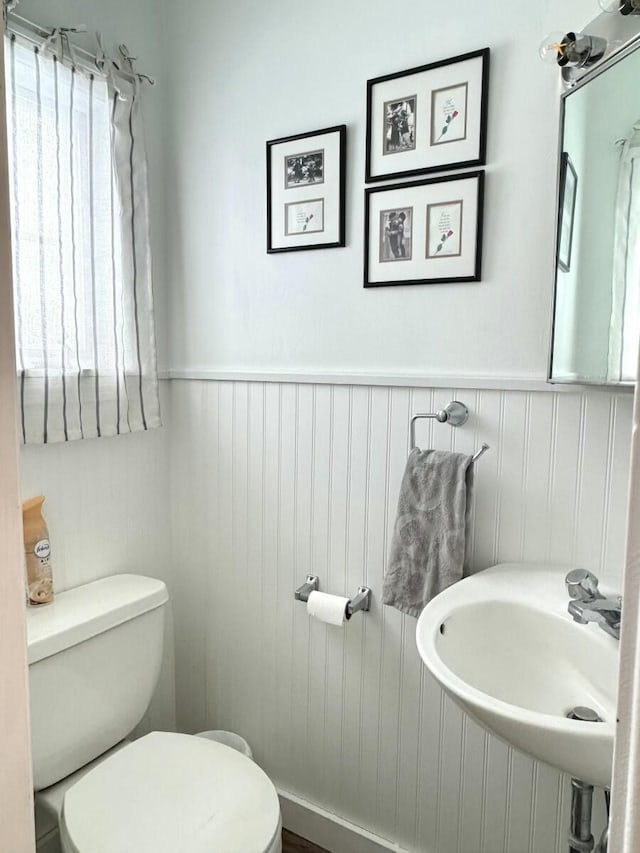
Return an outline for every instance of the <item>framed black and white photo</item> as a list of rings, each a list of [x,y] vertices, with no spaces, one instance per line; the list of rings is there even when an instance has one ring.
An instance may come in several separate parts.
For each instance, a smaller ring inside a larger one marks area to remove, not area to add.
[[[560,178],[560,186],[557,263],[559,269],[565,272],[570,272],[571,258],[578,180],[576,171],[567,152],[562,152]]]
[[[309,249],[340,247],[345,245],[346,125],[326,129],[269,141],[266,145],[267,169],[267,252],[271,253]]]
[[[486,160],[486,145],[489,67],[489,48],[370,80],[367,84],[366,181],[370,182],[484,164]]]
[[[481,281],[481,272],[484,172],[480,171],[365,189],[364,287]]]
[[[410,261],[412,257],[413,233],[413,208],[409,206],[380,211],[379,220],[379,249],[378,258],[380,263],[400,261]]]
[[[285,155],[285,189],[320,184],[324,183],[324,148],[317,151],[306,152],[294,155]]]

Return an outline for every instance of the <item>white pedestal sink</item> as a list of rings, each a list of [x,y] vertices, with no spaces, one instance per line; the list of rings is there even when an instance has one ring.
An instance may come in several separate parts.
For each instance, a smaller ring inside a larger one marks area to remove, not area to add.
[[[588,783],[610,787],[617,700],[618,642],[594,624],[575,624],[567,611],[568,597],[563,580],[569,568],[510,563],[492,567],[453,585],[430,602],[418,619],[416,637],[418,649],[423,661],[444,689],[467,713],[498,736],[528,754]],[[576,706],[585,706],[597,712],[603,722],[586,722],[568,719],[566,714]]]

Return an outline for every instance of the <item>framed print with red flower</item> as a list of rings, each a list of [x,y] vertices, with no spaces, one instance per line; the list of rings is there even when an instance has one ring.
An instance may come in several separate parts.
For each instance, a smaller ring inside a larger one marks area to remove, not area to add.
[[[369,80],[367,86],[366,182],[370,182],[485,164],[490,52],[487,48],[456,57]]]
[[[266,145],[267,233],[267,253],[345,247],[346,131],[346,124],[267,141]]]
[[[434,178],[365,189],[365,228],[364,287],[481,281],[481,272],[484,172],[478,171],[440,178]]]

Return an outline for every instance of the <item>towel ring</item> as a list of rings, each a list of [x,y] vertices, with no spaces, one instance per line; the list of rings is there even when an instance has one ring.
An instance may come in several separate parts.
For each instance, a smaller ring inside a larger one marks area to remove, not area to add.
[[[462,426],[467,422],[469,415],[469,411],[466,405],[458,401],[454,400],[447,404],[444,408],[434,413],[418,413],[411,418],[410,425],[411,448],[415,447],[415,422],[419,419],[435,419],[441,423],[447,423],[453,427]]]
[[[441,423],[447,423],[453,427],[461,426],[465,424],[469,417],[469,412],[468,407],[459,401],[454,400],[448,403],[444,408],[434,413],[419,413],[413,416],[410,421],[410,445],[411,449],[416,448],[415,433],[415,422],[419,419],[434,419]],[[475,463],[490,447],[487,443],[483,443],[480,450],[476,452],[472,458],[472,463]]]
[[[490,445],[483,443],[479,451],[478,451],[473,455],[471,464],[473,464],[486,452],[490,449]]]

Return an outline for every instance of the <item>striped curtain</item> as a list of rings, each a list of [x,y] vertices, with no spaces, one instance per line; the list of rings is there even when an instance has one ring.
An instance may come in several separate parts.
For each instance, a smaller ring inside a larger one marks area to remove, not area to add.
[[[46,443],[125,433],[160,426],[149,238],[146,164],[138,84],[134,77],[86,73],[59,60],[55,53],[22,42],[11,35],[5,45],[17,351],[22,440],[26,443]]]
[[[640,121],[635,124],[631,134],[621,145],[617,192],[615,205],[612,286],[612,301],[609,338],[608,381],[617,382],[634,382],[636,377],[640,331]]]

